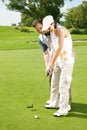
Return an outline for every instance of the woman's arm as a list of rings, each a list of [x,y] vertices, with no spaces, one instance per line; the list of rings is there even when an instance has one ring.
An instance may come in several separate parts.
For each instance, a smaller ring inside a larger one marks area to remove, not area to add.
[[[59,56],[63,46],[64,40],[64,39],[66,36],[66,31],[65,30],[61,28],[58,32],[58,29],[56,32],[56,36],[57,36],[59,40],[58,41],[58,47],[55,53],[51,62],[50,63],[50,69],[53,69],[55,62],[58,56]]]

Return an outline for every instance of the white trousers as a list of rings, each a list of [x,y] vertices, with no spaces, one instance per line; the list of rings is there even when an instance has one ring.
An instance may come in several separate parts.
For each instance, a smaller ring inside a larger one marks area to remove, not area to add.
[[[51,82],[51,90],[50,99],[51,105],[55,107],[56,106],[57,106],[61,109],[66,109],[68,107],[69,103],[69,92],[71,84],[72,79],[72,75],[74,64],[64,64],[62,68],[61,68],[56,64],[53,71]]]

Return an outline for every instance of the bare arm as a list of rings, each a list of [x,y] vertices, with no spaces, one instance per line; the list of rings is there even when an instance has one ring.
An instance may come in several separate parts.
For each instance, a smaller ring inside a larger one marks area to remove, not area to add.
[[[44,61],[45,61],[46,70],[47,70],[49,63],[49,59],[50,55],[49,57],[49,51],[47,50],[43,52]]]
[[[56,32],[56,36],[57,36],[59,40],[58,39],[59,44],[58,42],[59,46],[55,52],[54,56],[50,64],[50,69],[53,69],[55,62],[58,56],[59,56],[62,49],[63,44],[64,40],[64,38],[65,38],[67,34],[65,30],[61,29],[60,30]]]

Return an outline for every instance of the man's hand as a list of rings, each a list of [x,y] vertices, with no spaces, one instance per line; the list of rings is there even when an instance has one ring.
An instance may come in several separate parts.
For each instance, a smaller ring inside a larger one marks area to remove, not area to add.
[[[49,66],[46,71],[46,75],[48,76],[52,75],[53,70],[54,66]]]
[[[46,71],[46,75],[49,76],[50,74],[50,70],[48,68]]]

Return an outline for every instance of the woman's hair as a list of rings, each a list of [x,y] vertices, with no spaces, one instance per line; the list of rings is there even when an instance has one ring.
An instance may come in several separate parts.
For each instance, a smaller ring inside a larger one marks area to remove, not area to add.
[[[55,23],[54,28],[57,28],[57,23]]]
[[[34,26],[35,28],[38,23],[42,24],[42,20],[40,19],[38,20],[34,20],[32,24],[33,28]]]

